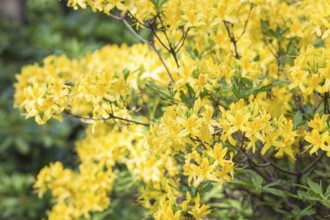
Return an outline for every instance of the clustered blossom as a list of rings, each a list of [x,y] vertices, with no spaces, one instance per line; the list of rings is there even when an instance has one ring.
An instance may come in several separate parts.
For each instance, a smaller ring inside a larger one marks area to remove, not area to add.
[[[315,91],[322,94],[330,92],[330,63],[328,59],[330,52],[323,48],[314,48],[313,46],[309,46],[305,51],[301,51],[299,55],[294,62],[294,66],[290,68],[291,84],[289,87],[291,89],[298,87],[304,95],[309,95]]]
[[[79,59],[70,59],[64,56],[52,56],[45,58],[42,65],[33,65],[23,68],[21,74],[17,76],[18,81],[15,85],[16,89],[15,98],[15,105],[20,108],[25,110],[26,114],[26,118],[34,117],[39,124],[44,124],[51,118],[61,119],[61,113],[66,112],[84,117],[92,116],[92,118],[99,119],[107,118],[112,114],[116,113],[121,116],[128,116],[125,112],[124,107],[130,98],[130,93],[135,92],[137,88],[137,79],[141,80],[141,83],[151,78],[155,81],[161,84],[165,71],[160,62],[152,56],[151,52],[146,46],[140,45],[136,45],[130,48],[125,45],[120,47],[116,46],[106,46],[98,50]],[[127,60],[127,64],[122,62],[123,58]],[[151,65],[145,65],[150,62],[155,64]],[[115,58],[112,54],[116,54]]]
[[[212,209],[199,190],[208,183],[220,188],[231,181],[239,164],[237,154],[249,152],[294,161],[297,155],[325,153],[330,157],[329,112],[325,104],[319,105],[323,98],[329,97],[330,83],[330,59],[329,52],[330,2],[319,0],[315,1],[265,0],[186,1],[176,0],[160,1],[142,0],[69,0],[67,4],[75,9],[88,7],[122,19],[128,15],[136,24],[136,28],[144,28],[143,24],[148,24],[155,18],[158,22],[154,30],[157,37],[153,46],[148,42],[131,46],[107,46],[77,59],[70,59],[65,56],[49,56],[41,63],[24,67],[17,77],[15,100],[15,106],[22,110],[27,118],[34,117],[37,123],[43,124],[52,118],[59,119],[65,114],[80,118],[84,122],[90,123],[85,139],[77,142],[76,149],[81,164],[76,171],[65,168],[60,162],[54,162],[40,171],[35,187],[41,196],[49,190],[54,198],[54,205],[48,215],[49,219],[70,219],[89,218],[93,212],[105,210],[110,204],[110,194],[117,176],[116,163],[126,166],[136,182],[141,183],[139,203],[149,210],[149,214],[156,219],[181,219],[192,216],[196,219],[203,219],[212,213]],[[196,190],[181,190],[181,185]],[[302,150],[301,143],[306,143]]]

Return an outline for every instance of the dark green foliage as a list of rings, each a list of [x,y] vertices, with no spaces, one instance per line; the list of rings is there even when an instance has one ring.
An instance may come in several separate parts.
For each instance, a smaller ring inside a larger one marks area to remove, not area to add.
[[[83,135],[81,125],[75,120],[66,120],[62,123],[53,120],[45,126],[38,126],[33,119],[26,120],[17,110],[13,109],[13,99],[15,76],[23,65],[36,62],[40,63],[45,56],[52,54],[65,54],[70,57],[76,57],[81,56],[106,44],[136,43],[135,37],[126,29],[122,23],[112,20],[104,14],[96,14],[86,10],[75,11],[63,6],[63,2],[51,0],[27,0],[23,9],[25,17],[20,24],[0,15],[0,219],[13,220],[30,220],[41,219],[45,214],[47,209],[52,208],[48,196],[40,200],[37,196],[32,187],[35,178],[40,169],[53,161],[61,160],[68,167],[75,167],[77,163],[73,150],[74,140]],[[118,219],[122,216],[126,218],[130,214],[136,214],[136,211],[122,210],[122,213],[112,210],[119,209],[122,205],[119,199],[104,217],[95,217],[95,219],[105,219],[108,215]],[[114,217],[114,213],[119,216]]]

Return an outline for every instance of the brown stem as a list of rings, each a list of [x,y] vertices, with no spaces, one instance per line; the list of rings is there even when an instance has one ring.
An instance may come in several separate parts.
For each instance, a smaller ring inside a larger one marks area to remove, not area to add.
[[[243,149],[244,144],[245,132],[244,132],[242,136],[241,144],[239,149],[237,153],[233,156],[232,160],[234,161],[235,159]]]
[[[154,43],[153,39],[150,41],[148,41],[140,36],[132,27],[123,16],[109,15],[113,18],[120,21],[124,21],[123,22],[128,29],[141,41],[150,45],[151,45],[152,49],[155,51],[163,65],[170,78],[173,83],[174,81],[174,80],[168,68],[161,55],[155,46]],[[153,36],[155,36],[154,33]]]
[[[116,116],[112,113],[110,113],[109,117],[105,118],[95,118],[82,116],[74,114],[71,112],[67,110],[65,110],[65,114],[66,113],[74,117],[81,119],[87,120],[102,121],[106,121],[111,119],[115,119],[127,122],[136,124],[141,125],[148,127],[151,125],[149,124],[137,121],[124,118]]]
[[[168,44],[169,45],[169,49],[166,50],[170,53],[171,53],[174,59],[177,66],[178,67],[180,67],[178,60],[177,55],[176,49],[171,42],[167,34],[165,26],[163,21],[159,13],[157,16],[162,26],[162,29]]]
[[[301,171],[300,174],[303,175],[310,171],[312,168],[316,166],[318,162],[320,162],[324,155],[325,155],[325,151],[322,151],[322,153],[320,153],[318,157],[311,163],[310,164],[310,165]]]
[[[150,42],[150,44],[153,50],[155,51],[163,65],[166,71],[172,82],[175,82],[173,77],[168,68],[160,53],[157,49],[154,44],[154,42]]]
[[[246,31],[247,26],[249,21],[252,10],[254,5],[252,4],[251,3],[249,11],[248,16],[245,22],[242,33],[240,35],[237,39],[236,41],[239,41]]]
[[[175,46],[176,53],[179,51],[184,44],[184,42],[187,36],[190,29],[189,27],[186,31],[183,30],[182,36],[180,40],[179,41]]]
[[[235,53],[235,57],[236,59],[240,59],[240,56],[238,52],[237,45],[237,40],[236,40],[234,35],[230,30],[229,24],[231,24],[232,28],[233,26],[234,25],[229,22],[225,20],[223,20],[223,22],[225,26],[227,33],[230,39],[230,42],[233,44]]]

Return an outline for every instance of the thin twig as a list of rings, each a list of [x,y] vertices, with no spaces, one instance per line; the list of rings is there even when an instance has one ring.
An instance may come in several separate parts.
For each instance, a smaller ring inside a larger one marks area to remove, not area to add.
[[[175,82],[173,77],[168,68],[160,53],[155,46],[154,42],[151,42],[149,43],[154,51],[155,51],[163,65],[166,71],[172,82]]]
[[[128,29],[141,41],[144,43],[149,44],[152,48],[157,54],[164,67],[170,78],[173,83],[174,81],[174,80],[168,68],[161,55],[155,46],[154,43],[153,39],[150,41],[148,41],[140,36],[132,27],[123,16],[109,15],[113,18],[119,21],[123,21],[123,22]],[[154,34],[153,36],[155,36]]]
[[[282,172],[287,174],[296,176],[299,175],[299,172],[295,172],[287,170],[284,169],[278,166],[274,163],[273,162],[268,160],[265,158],[264,158],[266,162],[270,164],[268,165],[270,165],[275,169]]]
[[[127,28],[140,40],[144,43],[148,43],[150,42],[146,40],[139,35],[131,26],[126,20],[127,19],[122,19]]]
[[[292,175],[298,175],[298,172],[294,172],[287,170],[284,169],[278,166],[271,161],[270,161],[266,158],[260,155],[258,156],[262,158],[261,159],[265,161],[265,163],[263,164],[257,164],[255,163],[256,166],[260,167],[264,167],[271,166],[275,169],[287,174]]]
[[[269,182],[273,182],[274,180],[265,174],[266,173],[261,172],[253,161],[253,160],[248,157],[247,156],[248,160],[248,164],[250,165],[251,169],[255,171],[256,172],[266,180]]]
[[[271,163],[267,162],[262,164],[258,164],[253,161],[249,156],[248,159],[254,166],[262,168],[267,167],[271,165]]]
[[[237,40],[236,40],[234,35],[233,32],[230,31],[230,29],[229,25],[230,23],[233,28],[233,24],[228,21],[224,20],[223,21],[223,22],[225,26],[226,30],[232,44],[233,44],[235,53],[235,57],[236,59],[240,59],[240,56],[238,52],[237,45]]]
[[[129,15],[131,17],[138,23],[142,26],[146,28],[151,28],[140,21],[128,10],[127,12]]]
[[[151,30],[153,34],[160,43],[165,49],[165,50],[170,51],[170,49],[164,44],[156,33],[154,29],[155,28],[151,28]]]
[[[316,91],[314,91],[314,101],[312,109],[313,116],[314,115],[316,110],[318,97],[318,92]]]
[[[175,47],[176,53],[181,49],[184,44],[186,38],[190,29],[189,27],[185,32],[183,29],[183,33],[181,38]]]
[[[144,43],[149,43],[149,42],[139,35],[132,27],[127,21],[124,17],[124,15],[117,16],[112,14],[110,14],[110,18],[111,17],[119,21],[123,21],[123,22],[125,25],[131,32],[132,33],[141,41]]]
[[[122,15],[118,16],[111,14],[109,16],[119,21],[120,21],[124,18],[123,17]]]
[[[261,32],[263,33],[263,42],[264,42],[266,46],[275,58],[277,59],[277,55],[269,45],[267,41],[266,35],[265,32]]]
[[[253,3],[252,5],[251,3],[249,11],[248,16],[245,22],[242,33],[240,35],[237,39],[236,41],[239,41],[246,31],[246,30],[250,17],[253,7]]]
[[[137,121],[124,118],[116,116],[112,113],[110,113],[109,117],[105,118],[95,118],[82,116],[74,114],[71,112],[67,110],[65,110],[65,114],[66,113],[74,117],[81,119],[87,120],[102,121],[106,121],[111,119],[115,119],[127,122],[136,124],[141,125],[148,127],[150,126],[149,124]]]
[[[173,57],[178,68],[180,67],[177,56],[177,52],[176,49],[171,42],[167,34],[166,29],[166,28],[162,19],[160,15],[161,14],[159,14],[155,17],[159,19],[160,23],[162,26],[162,30],[164,34],[166,39],[169,46],[169,48],[167,48],[167,51],[172,54]],[[155,37],[156,36],[157,36],[155,32],[154,30]]]
[[[165,38],[166,38],[170,48],[174,47],[173,46],[167,34],[164,23],[159,13],[157,16],[158,17],[160,22],[162,26],[163,32],[165,36]]]
[[[235,159],[239,154],[242,150],[244,145],[245,132],[243,132],[241,143],[240,147],[237,153],[233,156],[232,160],[234,161]]]
[[[310,165],[303,170],[302,170],[300,174],[303,175],[305,174],[310,170],[316,165],[317,165],[318,162],[321,161],[321,160],[325,154],[325,151],[322,151],[322,153],[318,155],[318,157],[311,163],[310,164]]]
[[[329,113],[329,105],[328,107],[329,103],[328,105],[329,101],[328,103],[329,96],[329,92],[325,92],[324,95],[324,113],[325,115]]]

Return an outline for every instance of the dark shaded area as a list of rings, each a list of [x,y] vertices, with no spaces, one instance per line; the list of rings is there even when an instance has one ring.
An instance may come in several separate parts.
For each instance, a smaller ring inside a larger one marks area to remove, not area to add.
[[[41,62],[44,57],[51,54],[65,54],[70,57],[79,57],[106,44],[120,44],[124,42],[131,44],[136,42],[134,36],[126,30],[122,24],[100,13],[96,14],[88,10],[81,10],[75,11],[70,8],[66,7],[66,1],[43,0],[19,0],[20,8],[13,14],[4,8],[11,0],[1,0],[0,6],[0,33],[0,219],[13,220],[33,220],[45,217],[46,210],[51,207],[49,195],[40,200],[34,191],[32,186],[35,178],[40,169],[51,162],[60,160],[68,167],[75,167],[78,162],[74,150],[74,141],[84,136],[83,125],[76,119],[68,118],[63,122],[51,121],[44,126],[37,125],[33,119],[26,120],[20,112],[13,108],[13,100],[15,76],[24,65]]]

